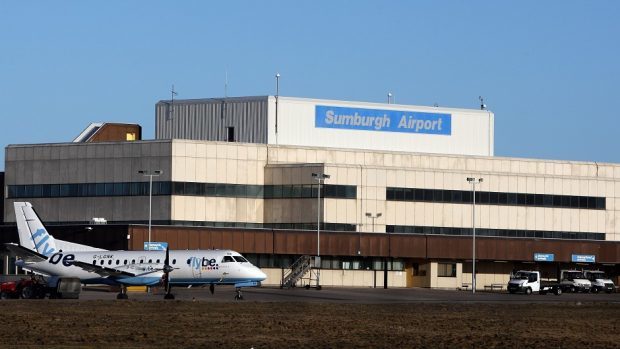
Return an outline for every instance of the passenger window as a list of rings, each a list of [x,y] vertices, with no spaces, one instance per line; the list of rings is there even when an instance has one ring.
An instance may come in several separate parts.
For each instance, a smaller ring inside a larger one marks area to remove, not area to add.
[[[175,265],[176,263],[176,259],[173,259],[172,264]]]
[[[120,264],[120,260],[116,260],[116,265],[119,265]]]
[[[190,265],[191,261],[191,259],[188,259],[187,262],[188,265]]]
[[[93,263],[91,264],[96,265],[96,260],[93,260]]]
[[[141,264],[145,261],[142,259],[138,262]]]
[[[124,260],[124,265],[127,265],[128,263],[128,261],[126,260]]]
[[[152,263],[152,259],[150,259],[149,258],[148,263]]]
[[[158,265],[160,263],[160,259],[157,259],[156,262]]]
[[[108,260],[108,265],[111,265],[112,264],[112,260],[110,260],[112,259]]]
[[[222,263],[235,262],[235,260],[231,257],[233,256],[224,256],[222,260]]]
[[[131,263],[134,264],[135,264],[135,259],[132,259]]]
[[[103,265],[104,264],[104,260],[101,260],[100,263],[100,265]]]

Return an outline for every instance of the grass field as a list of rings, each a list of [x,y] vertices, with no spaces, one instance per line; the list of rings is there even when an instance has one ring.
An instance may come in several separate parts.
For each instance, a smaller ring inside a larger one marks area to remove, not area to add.
[[[620,348],[620,304],[599,303],[595,304],[568,303],[552,304],[389,304],[331,304],[242,302],[238,303],[211,303],[196,301],[136,301],[0,300],[0,347],[171,347],[230,348],[293,348],[302,347],[325,348],[522,348]]]

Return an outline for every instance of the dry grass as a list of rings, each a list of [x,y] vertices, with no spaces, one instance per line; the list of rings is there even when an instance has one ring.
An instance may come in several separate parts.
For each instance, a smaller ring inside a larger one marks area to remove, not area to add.
[[[214,303],[183,301],[89,301],[11,300],[0,302],[0,347],[15,347],[155,347],[285,348],[302,347],[329,348],[411,348],[418,347],[441,348],[531,348],[535,347],[556,348],[618,348],[620,344],[620,304],[425,304],[395,304],[391,305],[280,303]]]

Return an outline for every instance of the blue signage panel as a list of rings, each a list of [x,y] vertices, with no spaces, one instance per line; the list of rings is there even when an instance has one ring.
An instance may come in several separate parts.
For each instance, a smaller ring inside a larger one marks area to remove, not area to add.
[[[584,255],[572,254],[572,262],[592,263],[595,263],[595,255]]]
[[[144,250],[155,250],[164,251],[167,249],[168,245],[168,243],[166,242],[150,242],[150,249],[147,247],[149,247],[149,243],[148,242],[144,242]]]
[[[548,253],[535,253],[534,256],[534,261],[539,261],[550,262],[554,261],[554,254]]]
[[[315,127],[324,128],[331,128],[376,131],[392,132],[415,133],[441,135],[451,135],[451,114],[373,109],[327,106],[315,105]]]

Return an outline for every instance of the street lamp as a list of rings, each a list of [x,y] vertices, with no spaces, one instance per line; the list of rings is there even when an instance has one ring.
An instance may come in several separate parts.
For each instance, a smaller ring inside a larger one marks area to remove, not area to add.
[[[321,204],[320,200],[321,182],[322,180],[323,182],[331,176],[323,173],[322,173],[312,173],[313,179],[318,181],[317,202],[317,258],[314,266],[318,265],[320,269],[320,224]],[[319,273],[317,273],[317,289],[319,286]]]
[[[148,232],[148,250],[151,250],[151,227],[152,207],[152,185],[153,177],[155,176],[159,176],[164,172],[161,170],[156,170],[152,171],[146,170],[140,170],[139,169],[138,174],[142,174],[144,176],[148,176],[149,178],[149,209]]]
[[[377,214],[373,216],[372,214],[367,212],[365,215],[367,217],[372,219],[372,231],[374,234],[375,230],[374,231],[375,224],[375,219],[381,217],[382,215],[382,213],[377,213]]]
[[[483,183],[483,178],[476,179],[468,176],[467,181],[472,184],[472,235],[473,239],[472,246],[473,255],[472,264],[472,293],[475,293],[476,289],[476,271],[475,266],[476,260],[475,225],[475,202],[476,184]]]

